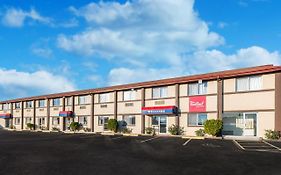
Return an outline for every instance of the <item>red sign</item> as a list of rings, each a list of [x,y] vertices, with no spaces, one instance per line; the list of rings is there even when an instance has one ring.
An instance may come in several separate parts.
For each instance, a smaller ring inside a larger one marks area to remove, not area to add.
[[[189,112],[206,112],[206,96],[193,96],[195,97],[190,97],[189,100]]]

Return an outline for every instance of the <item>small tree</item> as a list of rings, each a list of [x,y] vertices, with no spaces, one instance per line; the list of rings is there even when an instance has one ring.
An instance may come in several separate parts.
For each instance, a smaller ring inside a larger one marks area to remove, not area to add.
[[[278,131],[269,130],[265,130],[265,138],[268,139],[276,140],[280,138],[280,132]]]
[[[205,135],[205,133],[204,129],[200,129],[195,131],[196,136],[197,136],[201,137]]]
[[[116,133],[118,129],[118,121],[115,119],[109,119],[108,122],[108,129]]]
[[[204,124],[204,129],[205,133],[213,136],[217,136],[220,135],[223,127],[223,124],[221,120],[220,120],[210,119],[212,120],[207,120]]]
[[[70,125],[70,129],[75,132],[75,131],[79,131],[81,128],[81,124],[78,122],[72,122]]]
[[[149,127],[145,128],[146,135],[147,134],[155,135],[155,129],[151,127]]]
[[[183,127],[179,127],[179,126],[173,124],[173,125],[168,128],[169,133],[173,135],[181,135],[185,132],[184,131]]]

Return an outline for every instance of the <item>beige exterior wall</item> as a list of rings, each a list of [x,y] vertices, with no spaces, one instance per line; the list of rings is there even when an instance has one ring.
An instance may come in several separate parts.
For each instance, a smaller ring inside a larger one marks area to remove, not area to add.
[[[141,112],[141,101],[133,101],[131,102],[118,102],[117,107],[118,114],[140,114]]]
[[[258,112],[257,117],[257,136],[262,137],[264,137],[265,131],[269,129],[274,130],[274,126],[275,118],[273,110],[272,112],[268,111],[270,112]]]
[[[135,125],[132,126],[128,125],[127,124],[127,128],[132,130],[132,133],[137,134],[141,133],[141,115],[134,115],[135,117]],[[122,121],[123,119],[123,115],[118,115],[117,118],[118,121]]]
[[[106,103],[102,104],[95,104],[94,107],[94,114],[97,115],[113,115],[114,111],[114,103]]]
[[[5,119],[2,119],[1,117],[0,122],[0,129],[5,128]]]
[[[181,113],[180,122],[180,126],[184,128],[184,135],[190,136],[194,136],[196,135],[195,132],[196,130],[203,129],[203,126],[188,126],[188,114],[186,113],[182,114]],[[217,113],[207,113],[207,119],[217,119]]]
[[[171,98],[173,99],[161,99],[151,100],[147,100],[145,101],[145,105],[146,107],[159,106],[171,106],[175,105],[175,98]]]
[[[206,96],[206,112],[215,111],[217,111],[217,95],[208,95],[210,96]],[[180,103],[178,104],[180,104],[179,109],[180,107],[181,112],[189,112],[189,97],[181,97],[180,99]]]

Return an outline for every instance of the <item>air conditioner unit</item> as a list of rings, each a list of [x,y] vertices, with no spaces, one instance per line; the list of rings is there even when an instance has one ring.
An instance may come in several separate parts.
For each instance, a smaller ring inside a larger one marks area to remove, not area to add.
[[[198,80],[198,83],[201,84],[202,84],[202,80]]]

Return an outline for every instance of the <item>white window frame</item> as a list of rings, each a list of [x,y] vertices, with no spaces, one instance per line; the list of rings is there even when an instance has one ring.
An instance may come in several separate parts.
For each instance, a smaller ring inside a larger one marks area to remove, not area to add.
[[[60,106],[61,104],[61,98],[56,98],[52,99],[52,106]],[[58,102],[58,104],[55,103]]]
[[[136,90],[126,90],[128,91],[123,91],[123,101],[129,101],[136,100]]]
[[[168,87],[166,86],[162,87],[156,87],[152,88],[152,99],[156,99],[169,97],[168,96]]]
[[[66,106],[71,106],[72,104],[72,97],[67,97],[65,98],[66,102]]]
[[[110,93],[101,93],[103,94],[99,94],[99,103],[105,103],[110,101]]]
[[[45,100],[39,100],[38,103],[38,107],[45,107]],[[43,106],[42,104],[43,102]]]
[[[125,121],[128,127],[129,126],[135,126],[136,124],[136,117],[133,115],[124,115],[123,117],[123,121]],[[132,122],[133,121],[135,122]]]
[[[78,116],[78,122],[84,126],[86,126],[88,123],[88,116]],[[83,122],[80,122],[81,119],[83,119]],[[85,121],[86,121],[86,122],[85,123]]]
[[[32,117],[25,117],[25,124],[30,123],[32,123]]]
[[[20,125],[20,122],[21,118],[19,117],[15,117],[14,120],[14,124],[16,125]]]
[[[32,108],[33,106],[33,101],[26,101],[26,108]]]
[[[86,100],[87,96],[78,96],[78,103],[79,105],[83,105],[87,103],[87,98]]]
[[[192,127],[196,126],[194,127],[199,126],[200,128],[202,125],[203,127],[203,122],[201,126],[201,124],[199,124],[199,116],[202,115],[206,115],[206,120],[208,120],[208,114],[206,113],[190,113],[188,114],[187,125]],[[196,117],[196,124],[194,125],[195,124],[190,124],[190,119],[191,115],[192,117]]]
[[[52,117],[52,125],[56,125],[55,126],[60,124],[60,118],[58,117]],[[56,122],[55,123],[55,121],[56,121]]]
[[[262,89],[262,76],[258,75],[256,75],[252,76],[242,77],[236,78],[236,82],[234,83],[236,83],[235,88],[236,92],[251,91],[259,90]],[[243,80],[241,79],[247,79],[247,82],[246,89],[237,89],[239,88],[238,84],[239,80]],[[252,88],[251,85],[251,80],[254,78],[259,78],[259,87],[257,88]]]
[[[20,109],[21,107],[21,106],[20,102],[16,102],[18,103],[15,103],[15,109]]]
[[[201,82],[189,83],[188,86],[188,95],[191,96],[198,95],[202,95],[207,94],[208,83],[207,81],[203,81]],[[195,92],[190,91],[192,90],[191,86],[196,86]]]

